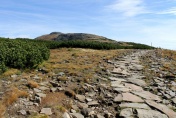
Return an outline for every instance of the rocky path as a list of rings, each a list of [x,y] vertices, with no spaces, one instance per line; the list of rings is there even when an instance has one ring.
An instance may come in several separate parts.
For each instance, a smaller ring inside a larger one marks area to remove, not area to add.
[[[172,110],[175,109],[175,90],[168,88],[167,89],[168,83],[175,86],[175,80],[165,80],[165,78],[153,77],[151,83],[146,83],[147,78],[143,71],[145,67],[141,64],[140,59],[142,56],[146,57],[146,55],[154,55],[153,51],[138,51],[130,55],[126,56],[118,59],[114,61],[109,61],[109,63],[113,65],[114,69],[110,72],[110,76],[107,80],[103,78],[99,85],[85,85],[85,89],[87,87],[93,88],[95,90],[81,95],[76,94],[76,98],[80,104],[84,104],[82,107],[82,116],[80,113],[80,117],[76,116],[74,118],[83,118],[84,116],[88,117],[103,118],[121,118],[119,117],[126,118],[176,118],[176,112]],[[153,67],[149,69],[157,70],[158,66],[161,66],[161,60],[153,60],[156,61],[152,64],[146,64]],[[110,83],[106,83],[105,81],[110,81]],[[157,92],[153,91],[157,89]],[[64,118],[69,118],[68,116]],[[71,114],[74,116],[74,113]],[[152,57],[156,59],[156,57]],[[163,73],[165,72],[160,72]]]
[[[86,117],[107,118],[119,117],[128,118],[176,118],[176,113],[172,109],[175,105],[175,91],[167,88],[166,80],[162,78],[153,78],[154,82],[153,84],[149,83],[146,83],[146,76],[143,74],[144,66],[141,65],[140,58],[141,57],[148,54],[153,54],[149,51],[138,51],[130,55],[126,56],[118,59],[114,61],[109,61],[109,63],[113,65],[114,69],[110,72],[110,76],[108,80],[102,79],[99,85],[91,84],[92,85],[85,84],[84,88],[89,91],[84,94],[77,94],[75,98],[76,98],[75,104],[80,104],[82,111],[80,116],[73,115],[79,113],[72,113],[73,117],[80,118],[86,116]],[[158,89],[160,92],[151,91],[152,88]],[[158,66],[153,66],[152,69],[157,70]],[[155,65],[160,65],[160,63],[155,61]],[[171,84],[176,84],[173,80]],[[91,87],[94,90],[90,90]],[[69,118],[68,116],[64,118]]]
[[[27,118],[30,114],[35,113],[45,114],[49,117],[56,118],[55,114],[50,106],[41,106],[43,98],[47,97],[48,91],[54,93],[59,92],[63,92],[67,95],[71,97],[69,100],[70,104],[70,108],[68,110],[64,110],[62,117],[65,118],[176,118],[176,75],[175,71],[169,72],[169,74],[166,70],[162,70],[163,63],[169,61],[166,59],[158,57],[156,52],[154,50],[150,51],[144,51],[138,50],[131,54],[126,56],[117,58],[113,60],[109,60],[107,63],[114,69],[108,69],[106,70],[108,77],[102,77],[101,75],[97,75],[97,79],[92,82],[88,83],[76,83],[77,87],[74,93],[66,90],[67,86],[72,85],[74,81],[72,80],[67,80],[64,82],[58,82],[58,77],[65,73],[60,73],[56,76],[50,81],[40,83],[38,88],[34,88],[33,90],[29,90],[30,95],[29,98],[22,98],[13,106],[9,108],[13,111],[16,108],[18,108],[18,115],[10,114],[5,115],[8,117],[15,117]],[[22,79],[22,83],[25,83],[26,79]],[[36,75],[33,79],[38,79]]]

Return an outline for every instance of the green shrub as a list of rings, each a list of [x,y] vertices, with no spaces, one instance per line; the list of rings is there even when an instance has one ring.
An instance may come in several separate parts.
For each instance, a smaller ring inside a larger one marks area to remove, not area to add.
[[[50,54],[48,49],[45,44],[43,44],[37,43],[31,40],[20,40],[22,39],[12,40],[8,39],[0,38],[0,73],[4,72],[8,67],[16,68],[20,69],[29,68],[34,68],[36,67],[45,60],[47,60],[48,59]]]

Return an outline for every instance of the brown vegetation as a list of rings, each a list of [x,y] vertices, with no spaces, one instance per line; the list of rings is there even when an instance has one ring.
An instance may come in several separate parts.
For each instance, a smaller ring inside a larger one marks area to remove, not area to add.
[[[31,88],[37,88],[39,86],[38,83],[32,80],[28,81],[28,86]]]
[[[27,97],[28,95],[29,94],[25,91],[19,90],[18,88],[14,87],[13,87],[6,93],[5,93],[4,97],[0,103],[0,109],[1,107],[0,114],[1,118],[5,112],[6,108],[10,105],[14,103],[16,101],[18,101],[16,100],[20,97]]]

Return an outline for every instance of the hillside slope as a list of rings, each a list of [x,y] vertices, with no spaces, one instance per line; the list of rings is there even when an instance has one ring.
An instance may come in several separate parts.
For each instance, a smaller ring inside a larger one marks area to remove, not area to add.
[[[105,37],[92,34],[84,33],[66,33],[56,32],[52,32],[52,33],[40,36],[35,39],[40,40],[53,40],[58,41],[73,40],[91,40],[105,42],[111,42],[114,40],[111,40]]]

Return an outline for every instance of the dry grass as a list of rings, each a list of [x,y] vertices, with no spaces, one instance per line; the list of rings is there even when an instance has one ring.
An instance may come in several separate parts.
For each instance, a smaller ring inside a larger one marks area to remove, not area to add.
[[[38,88],[39,87],[38,83],[32,80],[29,80],[28,82],[28,86],[31,88]]]
[[[13,87],[10,89],[11,90],[6,93],[5,94],[3,99],[2,100],[1,102],[0,100],[0,109],[1,107],[0,112],[0,116],[4,116],[3,115],[5,112],[7,107],[12,104],[16,101],[18,101],[16,100],[20,97],[27,97],[28,95],[29,94],[25,91],[19,90],[18,88],[14,87]]]
[[[1,102],[0,103],[0,118],[3,118],[3,116],[6,110],[6,106]]]
[[[65,72],[67,76],[78,76],[83,79],[82,80],[86,82],[86,81],[91,80],[94,76],[94,74],[100,71],[100,65],[102,65],[105,67],[107,67],[106,61],[113,58],[118,56],[127,51],[129,50],[97,50],[87,49],[67,48],[63,48],[61,49],[57,49],[51,50],[51,53],[49,61],[46,62],[41,65],[42,66],[46,68],[48,70],[55,72],[55,73],[60,72]]]
[[[88,82],[95,78],[96,74],[102,71],[102,68],[108,68],[107,60],[111,59],[115,57],[119,56],[125,52],[128,52],[128,50],[106,50],[108,51],[102,50],[81,49],[73,48],[61,48],[63,49],[58,49],[50,50],[51,54],[49,60],[40,65],[41,69],[43,67],[49,72],[46,74],[41,73],[43,72],[32,70],[24,70],[23,72],[13,69],[8,70],[4,75],[9,77],[10,75],[17,74],[20,72],[20,77],[18,78],[22,78],[28,80],[28,83],[29,87],[33,88],[37,88],[38,86],[37,82],[41,82],[38,79],[34,81],[30,79],[37,75],[43,81],[45,80],[42,79],[50,79],[56,74],[60,72],[64,72],[66,74],[60,78],[58,78],[62,81],[65,81],[70,78],[75,80],[77,81],[78,80],[84,82]],[[47,106],[51,106],[52,110],[56,110],[56,112],[63,112],[67,109],[71,109],[71,103],[63,100],[67,99],[71,99],[65,95],[65,93],[60,92],[58,93],[49,93],[46,97],[42,99],[41,107]],[[0,103],[0,115],[4,114],[4,111],[5,113],[7,107],[12,104],[20,97],[26,97],[27,93],[16,88],[12,88],[10,91],[5,94],[3,99]],[[72,82],[68,87],[67,92],[70,97],[75,96],[75,92],[73,90],[78,86],[73,84]],[[17,83],[13,83],[13,85],[18,85]],[[59,110],[56,109],[57,106],[59,106]],[[15,81],[13,82],[17,82],[19,81]]]
[[[25,91],[19,90],[18,88],[14,87],[8,92],[7,91],[5,98],[3,100],[3,104],[5,104],[7,106],[11,105],[13,103],[20,97],[27,97],[28,95],[29,94]]]
[[[3,72],[3,76],[10,76],[15,74],[19,74],[20,72],[20,70],[16,69],[15,69],[11,68],[13,69],[8,69],[4,74]]]
[[[176,51],[170,50],[165,50],[167,49],[163,50],[164,49],[160,50],[156,50],[158,51],[158,55],[159,55],[164,58],[168,59],[168,63],[164,63],[163,65],[164,69],[163,67],[164,70],[172,69],[176,70]]]
[[[45,107],[48,106],[62,105],[62,101],[66,99],[67,98],[65,94],[61,92],[56,92],[58,93],[51,93],[47,94],[47,96],[46,97],[42,99],[41,106]]]

